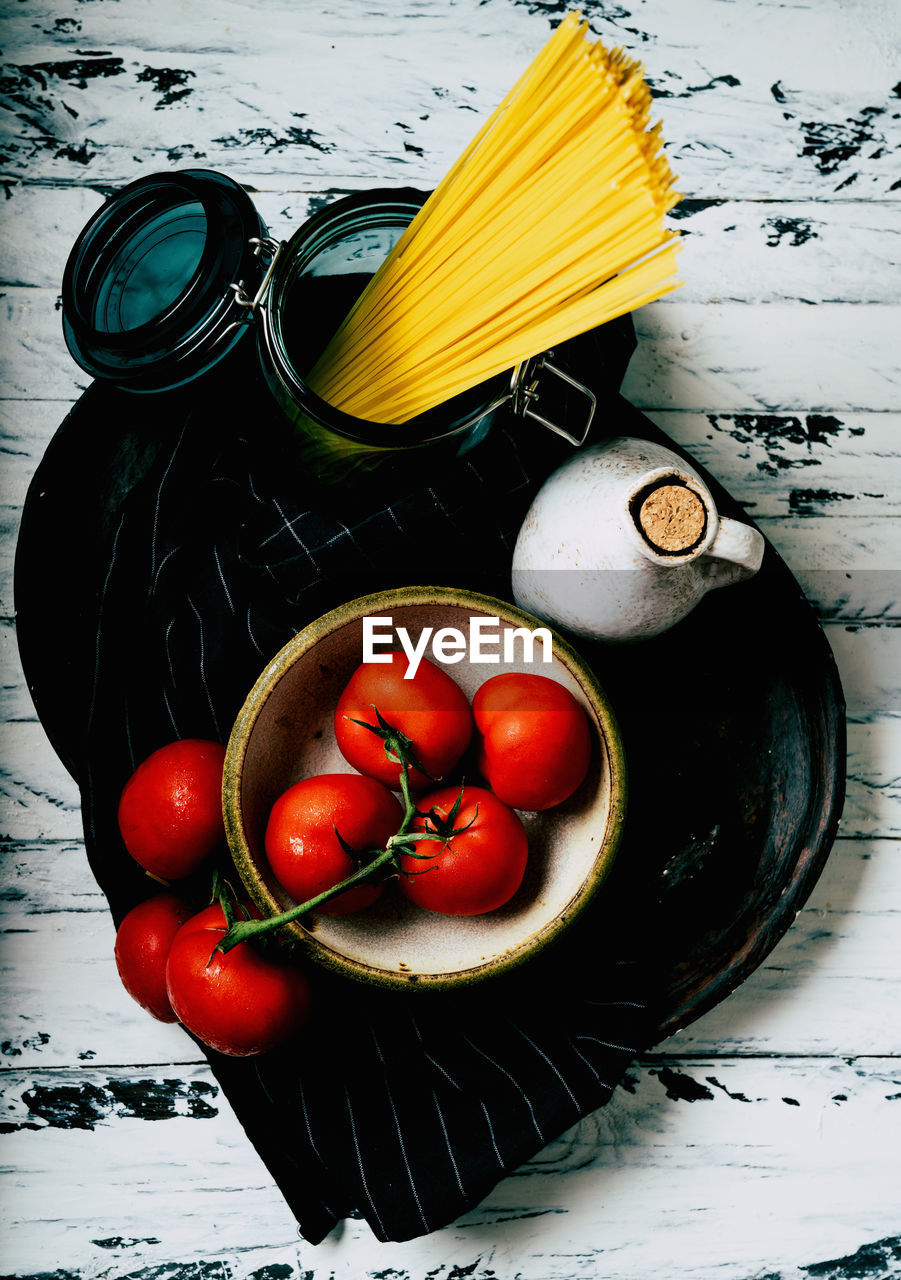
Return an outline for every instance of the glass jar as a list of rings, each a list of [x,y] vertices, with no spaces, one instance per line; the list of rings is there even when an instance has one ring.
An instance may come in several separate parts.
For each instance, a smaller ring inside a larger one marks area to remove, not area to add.
[[[580,445],[588,432],[596,402],[590,390],[550,364],[547,355],[533,358],[401,424],[376,423],[348,415],[317,396],[304,379],[357,296],[428,197],[413,189],[367,191],[348,196],[317,212],[286,243],[272,240],[246,192],[232,180],[214,171],[187,170],[144,177],[115,193],[88,223],[75,243],[65,270],[62,295],[64,337],[72,355],[87,373],[135,392],[148,393],[180,387],[211,370],[255,329],[260,363],[270,390],[295,429],[303,462],[322,479],[338,480],[407,450],[441,445],[462,453],[483,438],[503,405]],[[586,399],[584,427],[572,432],[536,412],[539,381],[556,374]]]
[[[87,224],[73,247],[63,276],[62,307],[64,336],[72,356],[87,373],[138,393],[167,390],[196,379],[229,353],[244,334],[244,324],[236,324],[232,282],[259,272],[254,250],[267,231],[245,190],[224,175],[204,170],[188,170],[138,179],[111,197]]]
[[[369,191],[349,196],[319,211],[276,252],[274,270],[260,313],[262,328],[260,347],[264,375],[279,404],[308,444],[308,456],[313,465],[366,466],[390,453],[453,440],[462,452],[486,435],[498,409],[512,400],[513,372],[495,377],[401,424],[379,423],[353,417],[322,400],[307,384],[305,377],[361,291],[426,200],[427,193],[406,189]]]

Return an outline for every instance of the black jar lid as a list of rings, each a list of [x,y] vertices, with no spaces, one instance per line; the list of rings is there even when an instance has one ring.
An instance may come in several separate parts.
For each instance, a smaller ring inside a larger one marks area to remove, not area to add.
[[[251,327],[231,285],[241,282],[253,294],[264,272],[252,242],[266,236],[266,229],[246,192],[236,182],[212,170],[184,170],[146,176],[117,191],[86,225],[76,241],[65,268],[62,289],[63,334],[72,356],[87,373],[135,391],[164,390],[189,382],[224,357]]]

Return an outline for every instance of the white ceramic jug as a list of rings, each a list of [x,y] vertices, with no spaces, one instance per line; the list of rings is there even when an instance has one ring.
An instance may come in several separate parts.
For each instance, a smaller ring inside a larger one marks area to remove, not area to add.
[[[663,446],[635,438],[619,437],[576,453],[548,479],[534,500],[520,531],[514,552],[512,581],[515,598],[520,607],[579,634],[612,641],[638,640],[660,634],[684,617],[710,589],[742,581],[759,570],[765,546],[763,536],[751,526],[718,514],[710,492],[697,474],[677,455]]]

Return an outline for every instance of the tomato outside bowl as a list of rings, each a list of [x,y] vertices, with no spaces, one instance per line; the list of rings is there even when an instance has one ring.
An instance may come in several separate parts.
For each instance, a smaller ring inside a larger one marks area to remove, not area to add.
[[[415,907],[390,883],[374,905],[353,916],[312,915],[283,927],[280,937],[321,965],[350,978],[402,991],[448,989],[478,982],[528,961],[561,934],[598,892],[613,864],[625,817],[626,773],[620,734],[607,698],[591,669],[562,637],[552,631],[553,662],[522,662],[522,645],[516,641],[517,662],[471,663],[468,652],[459,663],[442,665],[471,699],[484,680],[507,670],[548,675],[568,688],[586,712],[592,736],[592,759],[585,781],[565,803],[539,813],[519,813],[529,837],[529,858],[522,886],[505,906],[484,915],[454,918]],[[273,803],[296,781],[319,774],[355,772],[339,753],[332,728],[338,697],[363,659],[363,620],[367,617],[392,617],[395,631],[404,626],[415,644],[423,627],[457,627],[467,636],[472,617],[498,618],[501,632],[546,625],[532,616],[494,597],[446,587],[410,587],[376,593],[346,603],[307,626],[270,661],[251,690],[235,722],[227,748],[223,784],[223,807],[227,839],[239,874],[252,899],[267,917],[296,905],[269,868],[264,851],[265,830]],[[464,757],[463,773],[479,786],[472,764]]]

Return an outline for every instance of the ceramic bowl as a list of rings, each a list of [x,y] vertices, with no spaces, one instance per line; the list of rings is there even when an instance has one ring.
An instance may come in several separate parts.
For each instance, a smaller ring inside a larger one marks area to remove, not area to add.
[[[619,732],[606,698],[592,672],[563,639],[553,633],[553,663],[471,663],[468,657],[446,668],[470,699],[485,680],[503,670],[531,670],[550,676],[569,688],[588,714],[594,742],[591,767],[580,789],[564,804],[542,813],[521,813],[529,838],[529,859],[524,883],[511,901],[496,912],[464,919],[441,915],[413,906],[391,884],[369,910],[350,916],[310,915],[283,930],[317,962],[351,977],[393,988],[445,988],[475,982],[527,960],[562,932],[600,887],[613,861],[624,817],[625,775]],[[264,851],[264,833],[272,803],[297,780],[321,773],[353,771],[338,751],[332,727],[337,698],[362,659],[363,618],[388,615],[416,641],[422,628],[455,626],[467,634],[472,616],[498,618],[501,631],[541,625],[534,617],[491,597],[448,588],[406,588],[355,599],[314,622],[287,644],[261,673],[236,720],[227,749],[223,797],[227,837],[238,870],[251,897],[267,916],[296,905],[269,870]]]

